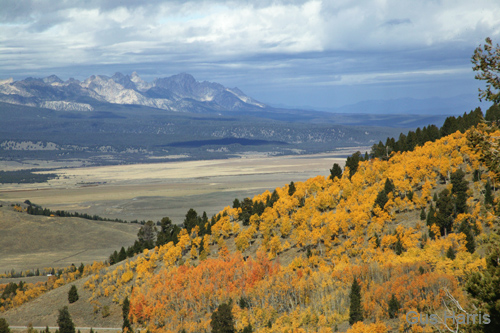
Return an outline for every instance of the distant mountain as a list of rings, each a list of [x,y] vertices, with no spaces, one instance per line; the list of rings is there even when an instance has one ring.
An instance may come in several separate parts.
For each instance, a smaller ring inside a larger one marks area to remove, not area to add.
[[[479,102],[476,94],[463,94],[450,97],[432,97],[420,99],[416,98],[402,98],[374,100],[366,100],[351,104],[344,105],[339,107],[316,107],[307,105],[293,106],[282,104],[267,103],[268,106],[276,108],[312,110],[342,114],[362,114],[385,115],[421,115],[419,116],[453,115],[457,116],[474,109],[479,106],[486,109],[490,106]]]
[[[413,98],[404,98],[380,100],[368,100],[323,111],[328,111],[336,113],[353,113],[376,114],[407,114],[430,115],[459,115],[474,109],[479,106],[482,106],[475,94],[464,94],[451,97],[433,97],[421,99]]]
[[[135,71],[131,76],[117,73],[110,77],[102,75],[93,75],[83,81],[72,79],[65,81],[54,75],[44,78],[29,78],[19,81],[11,79],[0,81],[0,102],[52,109],[59,111],[93,111],[97,105],[104,103],[138,105],[179,112],[194,112],[198,113],[209,112],[259,110],[266,108],[265,104],[261,103],[246,95],[237,88],[227,88],[220,84],[206,81],[200,82],[189,74],[183,73],[169,77],[155,79],[152,83],[142,80]]]

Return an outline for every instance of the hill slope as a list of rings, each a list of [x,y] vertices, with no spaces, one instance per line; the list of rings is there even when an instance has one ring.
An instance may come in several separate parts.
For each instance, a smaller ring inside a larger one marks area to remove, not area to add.
[[[388,162],[377,159],[361,162],[351,178],[347,168],[341,177],[330,180],[320,176],[276,189],[275,193],[266,192],[231,208],[227,207],[210,222],[188,226],[180,231],[176,243],[170,242],[99,273],[85,282],[90,302],[108,302],[111,298],[118,306],[127,295],[131,298],[130,318],[136,328],[145,327],[154,332],[197,332],[210,331],[210,316],[223,302],[230,302],[237,329],[241,330],[249,324],[258,332],[312,331],[329,332],[336,328],[345,332],[349,327],[349,294],[354,278],[361,284],[362,310],[365,320],[351,327],[350,332],[383,332],[397,330],[423,331],[425,325],[409,325],[405,318],[406,312],[432,313],[442,310],[442,301],[448,291],[467,309],[472,303],[464,291],[464,281],[471,272],[483,269],[488,248],[498,240],[497,198],[493,187],[493,205],[485,202],[485,186],[497,180],[497,175],[483,164],[480,153],[468,145],[467,135],[458,132],[412,151],[394,154]],[[500,136],[500,132],[479,131],[491,141]],[[92,314],[74,313],[78,320],[92,319]],[[3,314],[8,320],[16,318],[12,309]],[[396,298],[398,306],[390,313],[391,298]],[[29,308],[25,303],[17,311]]]
[[[82,262],[86,264],[98,260],[106,260],[113,251],[133,244],[139,228],[138,224],[131,224],[96,221],[77,218],[35,216],[14,211],[11,206],[3,202],[3,207],[0,208],[0,231],[2,235],[0,239],[0,273],[13,269],[19,272],[24,270],[48,267],[65,267],[73,264],[78,265]]]

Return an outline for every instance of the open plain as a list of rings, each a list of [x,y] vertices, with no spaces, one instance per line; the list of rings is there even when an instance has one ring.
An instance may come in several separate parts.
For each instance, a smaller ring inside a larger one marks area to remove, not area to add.
[[[345,156],[361,148],[339,150],[331,153],[311,155],[277,156],[249,155],[231,159],[175,162],[57,169],[45,172],[58,174],[58,179],[51,180],[46,183],[30,184],[3,184],[0,190],[0,200],[12,202],[23,202],[27,200],[52,210],[64,210],[127,220],[150,220],[157,221],[168,215],[176,223],[182,223],[184,216],[190,208],[194,208],[200,215],[204,210],[210,216],[230,204],[236,198],[242,199],[287,184],[292,181],[302,181],[318,175],[327,176],[333,163],[344,164]]]

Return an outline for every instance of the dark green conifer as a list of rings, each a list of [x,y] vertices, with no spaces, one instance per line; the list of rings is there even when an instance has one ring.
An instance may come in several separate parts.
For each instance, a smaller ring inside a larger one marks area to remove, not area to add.
[[[211,320],[210,324],[212,328],[212,333],[234,333],[236,332],[234,320],[232,313],[230,304],[224,303],[219,305],[218,309],[212,313]]]
[[[79,299],[78,290],[77,292],[77,287],[74,285],[72,285],[68,293],[68,300],[70,304],[75,302]]]
[[[385,190],[381,190],[378,194],[374,204],[374,207],[379,206],[382,210],[388,201],[388,198],[386,193]]]
[[[69,311],[67,306],[66,306],[59,310],[59,314],[57,322],[59,326],[59,333],[75,333],[75,327],[70,315]]]
[[[427,217],[425,210],[425,208],[422,208],[420,215],[420,220],[424,221],[425,219],[426,221],[426,215]]]
[[[388,312],[390,319],[397,318],[397,316],[398,312],[401,307],[399,302],[393,293],[392,296],[388,304]]]
[[[468,252],[473,253],[474,253],[475,249],[475,239],[473,233],[469,224],[467,220],[463,220],[460,225],[458,231],[465,234],[466,238],[466,247]]]
[[[0,333],[11,333],[9,325],[6,320],[7,319],[1,318],[0,319]]]
[[[133,330],[131,324],[129,320],[129,315],[130,303],[127,295],[124,300],[122,306],[122,311],[123,323],[122,328],[123,332],[129,332],[133,333]]]
[[[359,321],[363,321],[363,317],[361,301],[361,287],[358,282],[356,278],[354,278],[351,288],[350,297],[349,320],[350,326]]]
[[[335,163],[334,163],[332,168],[330,170],[330,179],[333,180],[335,179],[335,177],[339,179],[342,177],[342,173],[343,173],[342,169],[339,164]]]
[[[450,260],[454,260],[456,257],[456,251],[452,248],[454,247],[450,246],[447,251],[446,254],[447,258],[452,259]]]
[[[469,275],[466,285],[466,290],[475,300],[476,306],[485,314],[489,314],[491,322],[488,324],[482,323],[481,332],[492,333],[496,333],[500,332],[500,246],[499,242],[494,244],[490,244],[488,251],[490,253],[486,259],[486,269],[479,272],[474,272]]]
[[[485,186],[485,205],[493,205],[493,198],[491,188],[491,184],[488,178],[486,185]]]

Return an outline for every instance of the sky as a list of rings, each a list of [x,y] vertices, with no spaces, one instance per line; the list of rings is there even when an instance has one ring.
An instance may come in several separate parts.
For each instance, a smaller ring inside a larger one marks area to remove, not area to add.
[[[203,0],[194,1],[172,0],[167,1],[97,0],[0,0],[0,79],[12,77],[17,80],[29,77],[44,77],[54,73],[64,80],[69,78],[84,79],[93,74],[112,75],[116,72],[131,74],[134,70],[147,81],[184,72],[192,74],[197,80],[217,82],[229,87],[237,87],[250,96],[267,104],[317,108],[333,108],[362,101],[407,98],[425,99],[435,97],[450,98],[461,95],[468,95],[472,103],[477,103],[477,89],[485,84],[475,79],[470,60],[474,50],[489,36],[496,43],[500,41],[500,1],[494,0],[325,0],[257,1]]]

